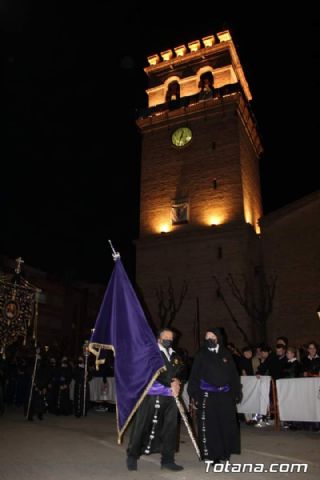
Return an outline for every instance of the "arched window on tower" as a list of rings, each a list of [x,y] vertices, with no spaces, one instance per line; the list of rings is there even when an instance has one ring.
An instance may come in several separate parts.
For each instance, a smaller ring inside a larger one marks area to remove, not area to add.
[[[199,96],[199,100],[205,100],[213,97],[214,95],[214,77],[211,71],[206,71],[208,72],[204,72],[200,77],[200,80],[198,86],[200,89]]]
[[[168,88],[166,94],[165,100],[168,105],[170,110],[171,109],[178,108],[180,105],[180,86],[177,80],[175,80],[168,84]]]

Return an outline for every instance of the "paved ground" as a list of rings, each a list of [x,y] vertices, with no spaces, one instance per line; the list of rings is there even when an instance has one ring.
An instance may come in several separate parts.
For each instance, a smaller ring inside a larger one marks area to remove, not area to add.
[[[46,415],[44,421],[26,422],[20,409],[10,409],[0,420],[0,480],[86,480],[91,479],[98,480],[119,479],[144,480],[159,479],[202,480],[214,475],[222,480],[232,477],[236,480],[251,479],[302,479],[315,480],[320,478],[320,433],[282,431],[277,432],[271,427],[260,429],[245,426],[241,428],[242,442],[242,454],[231,457],[232,465],[248,463],[263,464],[266,470],[270,464],[308,463],[308,473],[221,473],[205,472],[205,464],[198,461],[192,445],[183,426],[181,430],[180,452],[176,455],[176,461],[185,467],[184,471],[176,473],[160,470],[159,463],[159,455],[153,455],[139,459],[138,472],[127,472],[125,465],[125,450],[128,433],[122,446],[118,446],[116,442],[115,413],[90,411],[87,418],[61,417]]]

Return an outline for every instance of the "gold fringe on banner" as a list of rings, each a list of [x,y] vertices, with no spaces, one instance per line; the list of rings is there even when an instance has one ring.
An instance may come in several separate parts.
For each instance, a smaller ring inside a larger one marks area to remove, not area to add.
[[[146,395],[148,391],[154,382],[161,372],[166,371],[166,367],[164,366],[157,370],[147,385],[137,401],[124,425],[121,430],[119,427],[119,418],[117,400],[116,403],[116,409],[117,429],[118,439],[117,441],[119,445],[121,444],[123,435],[131,420],[133,416],[136,412]],[[100,365],[105,363],[105,359],[99,359],[100,354],[102,350],[112,350],[115,356],[116,354],[113,345],[102,344],[94,343],[90,343],[88,348],[91,353],[96,356],[96,368],[98,369]]]

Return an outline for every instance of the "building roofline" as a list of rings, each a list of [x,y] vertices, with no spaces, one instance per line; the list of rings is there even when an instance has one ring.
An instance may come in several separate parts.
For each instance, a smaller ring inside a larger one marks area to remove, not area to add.
[[[311,203],[315,202],[320,201],[320,190],[317,190],[309,194],[278,209],[262,217],[259,222],[261,226],[267,225],[276,220],[283,218],[288,215],[294,212],[298,209],[302,208]]]

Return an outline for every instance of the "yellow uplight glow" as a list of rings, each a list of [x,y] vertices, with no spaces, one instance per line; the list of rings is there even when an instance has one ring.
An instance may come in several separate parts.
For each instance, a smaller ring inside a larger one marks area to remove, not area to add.
[[[211,36],[203,37],[202,40],[203,43],[206,48],[209,47],[213,46],[213,45],[215,42],[215,38],[212,34]]]
[[[159,229],[160,233],[168,233],[170,230],[169,225],[167,224],[162,224]]]
[[[185,45],[181,45],[179,46],[174,48],[174,50],[176,54],[177,57],[185,55],[185,54],[187,50],[186,46]]]
[[[190,42],[189,41],[188,46],[191,52],[195,52],[199,50],[200,48],[200,42],[199,40],[195,40],[195,41]]]
[[[210,216],[209,219],[209,225],[219,225],[224,222],[223,221],[223,220],[221,216],[214,215],[216,216]]]

